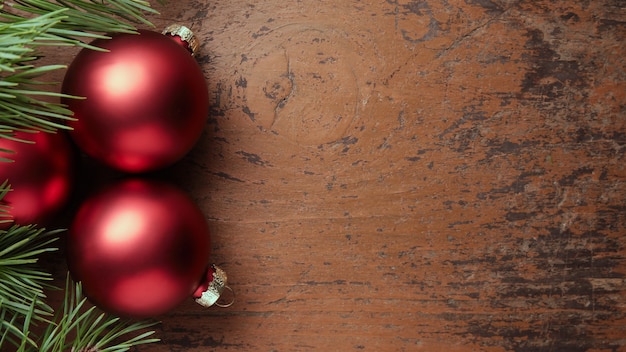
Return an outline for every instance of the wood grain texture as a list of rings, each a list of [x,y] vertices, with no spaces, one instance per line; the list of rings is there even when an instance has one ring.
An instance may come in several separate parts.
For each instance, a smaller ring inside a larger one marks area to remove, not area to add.
[[[162,319],[157,332],[163,343],[135,350],[145,351],[626,351],[626,175],[624,150],[626,146],[626,4],[622,1],[509,1],[505,0],[419,1],[394,0],[378,1],[182,1],[157,7],[163,14],[153,20],[160,28],[173,21],[190,25],[202,41],[198,58],[210,86],[211,115],[203,137],[187,158],[170,171],[169,177],[192,195],[205,213],[212,231],[213,260],[226,270],[237,301],[231,308],[202,310],[190,301]]]

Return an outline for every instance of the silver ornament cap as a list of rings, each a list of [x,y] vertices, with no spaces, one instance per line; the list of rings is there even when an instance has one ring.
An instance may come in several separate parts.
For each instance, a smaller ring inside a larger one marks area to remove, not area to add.
[[[193,57],[197,52],[199,47],[199,43],[196,37],[192,31],[187,27],[183,25],[179,24],[171,24],[165,28],[162,32],[162,34],[174,37],[179,37],[181,41],[188,44],[188,49]]]
[[[215,265],[211,265],[209,272],[212,276],[212,280],[209,282],[208,287],[205,291],[203,291],[199,297],[195,298],[196,303],[197,303],[204,307],[210,307],[214,305],[225,308],[226,307],[230,307],[234,302],[234,295],[232,289],[227,284],[227,275],[223,270]],[[233,298],[229,302],[225,303],[219,302],[225,289],[231,292]]]

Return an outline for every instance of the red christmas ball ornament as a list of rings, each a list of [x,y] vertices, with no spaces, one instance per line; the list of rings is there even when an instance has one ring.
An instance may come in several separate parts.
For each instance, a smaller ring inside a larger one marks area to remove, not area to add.
[[[82,49],[68,68],[62,87],[63,93],[87,99],[63,99],[77,120],[70,123],[73,130],[70,134],[80,148],[88,155],[118,170],[134,173],[151,171],[171,165],[188,153],[200,137],[208,116],[208,88],[201,69],[179,36],[168,35],[141,29],[138,34],[118,34],[109,39],[97,39],[90,44],[105,49],[106,52]]]
[[[137,318],[151,317],[166,313],[194,294],[206,278],[210,247],[208,226],[202,213],[187,195],[173,186],[153,180],[129,179],[109,186],[96,194],[81,205],[70,228],[67,247],[67,258],[69,269],[74,280],[82,282],[84,292],[91,302],[103,310],[116,315]]]
[[[3,198],[1,203],[8,206],[8,215],[15,224],[22,225],[34,224],[46,225],[56,213],[60,211],[67,201],[71,192],[73,180],[73,151],[69,141],[65,134],[59,131],[55,133],[39,132],[17,132],[14,137],[22,141],[0,138],[0,158],[7,159],[11,161],[0,161],[0,182],[8,181],[12,190]],[[7,228],[12,223],[7,223],[0,226]]]

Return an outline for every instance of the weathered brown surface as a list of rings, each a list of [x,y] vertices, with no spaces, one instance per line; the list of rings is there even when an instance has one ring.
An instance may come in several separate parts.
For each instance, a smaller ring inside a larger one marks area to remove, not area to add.
[[[202,310],[190,301],[164,319],[157,332],[163,342],[137,351],[626,351],[626,157],[626,49],[626,4],[622,1],[509,1],[487,0],[445,1],[215,1],[172,1],[155,21],[160,28],[173,21],[193,26],[202,43],[198,57],[210,86],[212,110],[207,129],[196,149],[172,171],[173,179],[192,194],[205,213],[213,233],[213,260],[226,270],[237,300],[231,308]]]

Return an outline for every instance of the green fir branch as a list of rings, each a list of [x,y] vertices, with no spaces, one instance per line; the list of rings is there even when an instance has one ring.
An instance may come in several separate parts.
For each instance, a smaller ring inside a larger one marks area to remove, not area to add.
[[[136,33],[136,24],[142,24],[148,26],[154,26],[146,18],[146,14],[158,14],[156,10],[152,9],[148,1],[136,0],[109,0],[95,1],[73,0],[15,0],[8,11],[6,8],[0,16],[10,19],[16,23],[18,19],[32,18],[36,19],[53,14],[63,13],[60,21],[46,31],[47,40],[58,41],[67,44],[85,46],[86,44],[80,42],[81,38],[103,37],[108,33]]]
[[[26,315],[22,316],[15,314],[11,315],[5,309],[1,309],[2,305],[0,303],[0,350],[7,340],[11,345],[18,346],[20,350],[29,346],[36,346],[36,342],[31,338],[31,334],[29,329],[35,313],[35,302],[34,299]],[[9,319],[6,318],[10,315]]]
[[[159,339],[151,338],[155,331],[145,331],[158,323],[154,321],[148,321],[130,322],[108,314],[99,312],[94,306],[89,307],[86,299],[83,295],[80,283],[74,284],[68,276],[66,283],[66,293],[62,309],[60,309],[55,317],[56,324],[49,325],[42,337],[37,350],[31,349],[20,350],[17,352],[49,352],[78,351],[118,352],[127,351],[133,346],[157,342]],[[68,340],[68,336],[75,336],[73,340]]]
[[[32,343],[32,339],[24,328],[25,324],[33,320],[44,322],[52,315],[53,310],[45,301],[46,297],[44,289],[53,287],[50,283],[52,279],[51,275],[38,269],[36,265],[40,256],[45,253],[55,251],[51,245],[57,240],[56,235],[62,230],[49,231],[38,229],[31,225],[27,226],[14,225],[5,230],[0,230],[0,315],[3,319],[0,328],[1,342],[8,341],[14,344],[28,342]]]
[[[49,46],[69,46],[87,48],[94,50],[103,50],[88,43],[95,38],[109,38],[108,34],[119,33],[134,33],[138,24],[153,26],[146,18],[146,14],[157,14],[156,10],[152,9],[148,1],[138,0],[110,0],[94,1],[72,0],[17,0],[0,6],[0,125],[0,138],[8,138],[16,131],[27,131],[38,130],[48,132],[53,132],[59,129],[68,129],[67,123],[73,113],[57,101],[62,97],[79,98],[64,95],[53,90],[53,83],[39,80],[42,76],[64,69],[67,65],[38,65],[42,47]]]
[[[5,54],[0,56],[0,120],[4,127],[0,133],[0,137],[10,137],[15,130],[38,130],[50,132],[61,128],[65,128],[63,123],[56,122],[52,119],[60,117],[67,118],[71,116],[71,112],[58,104],[39,99],[36,97],[44,94],[55,98],[60,95],[35,87],[46,84],[37,80],[37,78],[49,72],[66,67],[61,65],[49,65],[37,67],[31,64],[37,60],[34,48],[40,40],[40,35],[56,24],[61,20],[61,12],[44,15],[36,19],[20,19],[9,24],[5,22],[0,28],[0,52]]]

